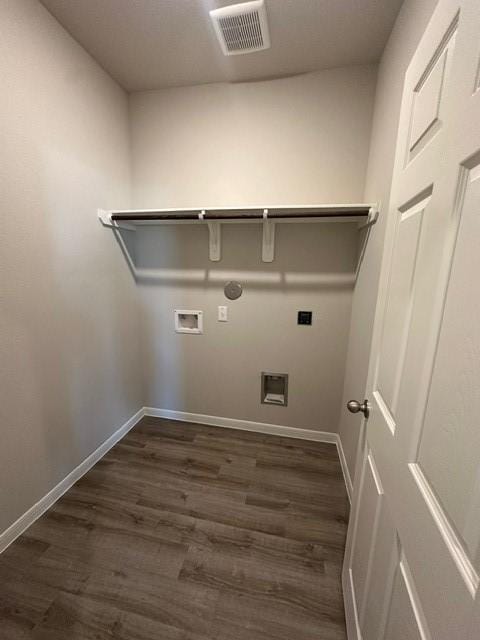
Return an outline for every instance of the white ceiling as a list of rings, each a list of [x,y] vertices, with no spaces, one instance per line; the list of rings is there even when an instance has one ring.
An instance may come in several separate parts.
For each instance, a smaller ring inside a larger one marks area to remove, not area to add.
[[[41,0],[44,5],[88,52],[128,91],[225,81],[247,81],[285,76],[316,70],[354,64],[372,63],[379,59],[403,0],[266,0],[272,46],[269,50],[238,56],[223,57],[208,14],[211,9],[235,3],[235,0]]]

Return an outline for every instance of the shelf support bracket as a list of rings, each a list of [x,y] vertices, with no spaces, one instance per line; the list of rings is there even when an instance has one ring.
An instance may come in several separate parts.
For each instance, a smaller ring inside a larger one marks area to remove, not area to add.
[[[209,233],[209,257],[211,261],[220,261],[221,257],[221,226],[220,222],[216,221],[209,221],[207,222]]]
[[[379,215],[379,205],[374,205],[369,210],[368,217],[366,222],[358,227],[359,231],[365,230],[362,243],[360,250],[355,273],[355,280],[357,279],[362,265],[368,242],[372,226],[377,222]]]
[[[262,250],[262,262],[273,262],[274,258],[275,246],[275,223],[271,220],[268,219],[268,209],[264,209],[263,216],[263,227]]]
[[[369,210],[367,221],[363,224],[358,227],[359,231],[360,230],[371,227],[372,226],[377,222],[379,215],[379,210],[378,206],[372,206]]]
[[[100,221],[103,226],[108,228],[125,230],[132,231],[136,231],[136,227],[127,223],[123,222],[124,223],[118,223],[112,220],[110,212],[102,209],[98,209],[97,214]]]

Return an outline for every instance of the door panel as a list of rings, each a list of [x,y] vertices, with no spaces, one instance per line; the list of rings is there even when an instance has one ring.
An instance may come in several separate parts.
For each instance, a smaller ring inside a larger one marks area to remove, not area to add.
[[[383,501],[379,517],[378,529],[375,543],[372,547],[373,552],[372,556],[370,576],[365,595],[365,605],[362,613],[360,627],[363,638],[371,638],[376,640],[384,637],[389,614],[394,580],[400,559],[398,544],[398,539],[392,519],[385,501]],[[363,552],[359,546],[358,553]]]
[[[375,394],[390,428],[394,434],[396,423],[395,418],[399,387],[409,329],[415,283],[415,272],[420,241],[423,217],[431,196],[428,195],[398,211],[397,227],[394,242],[392,263],[385,315],[381,348],[379,354],[379,368]]]
[[[448,82],[455,44],[455,40],[458,22],[458,13],[445,32],[438,46],[421,74],[418,82],[413,90],[411,122],[408,149],[407,162],[411,160],[422,150],[441,128],[443,120],[445,88]]]
[[[351,578],[356,595],[359,612],[360,625],[362,622],[366,589],[371,569],[377,536],[383,491],[372,455],[368,453],[360,500],[361,516],[358,521],[356,540],[357,545],[362,549],[362,553],[355,554],[352,566],[352,574]]]
[[[478,454],[480,450],[480,431],[478,427],[480,411],[480,298],[478,294],[480,273],[480,157],[474,166],[461,172],[462,191],[460,224],[434,367],[417,462],[423,473],[442,505],[445,516],[459,533],[470,560],[478,571],[480,567],[478,563],[480,507],[480,480]]]
[[[405,76],[386,238],[386,242],[366,397],[370,399],[371,411],[367,427],[361,473],[357,473],[343,577],[347,606],[347,625],[351,636],[368,640],[426,639],[437,640],[471,640],[475,622],[480,620],[479,576],[480,566],[480,306],[480,120],[479,62],[480,52],[480,3],[476,0],[440,0]]]
[[[430,636],[422,609],[405,556],[402,554],[401,558],[396,571],[388,616],[387,626],[385,636],[389,640],[430,640]]]

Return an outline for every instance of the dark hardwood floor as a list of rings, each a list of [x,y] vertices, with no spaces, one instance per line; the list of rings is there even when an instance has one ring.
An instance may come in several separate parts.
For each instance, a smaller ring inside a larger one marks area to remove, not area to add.
[[[0,556],[0,640],[342,640],[346,638],[340,575],[349,507],[335,445],[324,444],[145,417],[127,436]]]

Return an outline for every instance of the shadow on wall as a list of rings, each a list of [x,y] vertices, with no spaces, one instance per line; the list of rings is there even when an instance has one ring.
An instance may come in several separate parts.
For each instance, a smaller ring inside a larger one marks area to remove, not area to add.
[[[287,290],[351,289],[355,282],[359,236],[356,223],[325,223],[309,224],[303,223],[298,225],[288,224],[277,224],[274,263],[261,262],[262,225],[222,225],[222,256],[219,262],[210,261],[208,255],[208,230],[206,225],[188,225],[142,226],[135,232],[123,231],[117,232],[116,236],[133,276],[138,283],[144,285],[159,285],[181,287],[221,288],[228,280],[236,280],[252,289]]]

